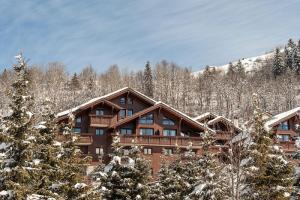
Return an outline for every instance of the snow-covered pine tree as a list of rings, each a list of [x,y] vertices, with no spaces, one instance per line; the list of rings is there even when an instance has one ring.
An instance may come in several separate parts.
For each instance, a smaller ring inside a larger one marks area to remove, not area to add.
[[[195,154],[192,149],[192,143],[190,143],[185,152],[181,152],[178,147],[173,156],[174,160],[168,162],[165,160],[162,165],[158,175],[158,181],[151,184],[151,192],[150,199],[179,200],[184,199],[184,197],[191,193],[196,184],[200,177],[201,166],[199,164],[199,156]]]
[[[131,148],[124,151],[124,148],[120,144],[120,137],[116,135],[113,139],[112,149],[113,151],[111,155],[112,159],[106,166],[97,169],[101,171],[92,173],[94,174],[100,175],[100,181],[99,190],[101,191],[103,199],[138,200],[143,200],[148,199],[149,188],[148,185],[150,170],[148,161],[143,158],[140,154],[140,148],[136,145],[134,140]]]
[[[193,188],[192,192],[190,192],[185,199],[188,200],[223,200],[230,199],[229,176],[223,163],[219,162],[215,155],[211,152],[211,148],[213,144],[214,140],[213,141],[212,133],[206,131],[202,134],[203,142],[202,146],[203,150],[203,153],[198,163],[198,167],[200,172],[200,176],[198,176],[197,184]]]
[[[71,112],[69,115],[69,123],[62,128],[64,129],[63,133],[67,140],[62,144],[62,150],[58,157],[61,159],[60,167],[63,169],[63,173],[61,177],[60,184],[51,185],[53,189],[67,200],[80,200],[91,199],[98,195],[93,193],[90,187],[85,183],[86,181],[85,177],[86,173],[86,169],[87,165],[90,161],[90,157],[83,157],[82,153],[75,144],[78,139],[73,131],[74,116]]]
[[[70,85],[70,89],[74,91],[77,90],[81,89],[80,88],[80,84],[79,79],[76,72],[75,74],[74,72],[74,74],[71,79]]]
[[[298,44],[295,48],[295,50],[293,54],[293,69],[297,75],[300,75],[300,41],[299,39]]]
[[[285,157],[280,147],[273,143],[271,132],[265,130],[264,126],[263,113],[259,107],[257,95],[254,95],[254,126],[251,132],[252,141],[249,146],[248,157],[242,161],[244,167],[246,171],[245,176],[245,186],[242,195],[243,199],[256,200],[256,199],[273,200],[286,200],[290,199],[290,196],[293,191],[293,185],[294,181],[293,176],[293,168],[290,162]]]
[[[28,83],[29,85],[27,63],[21,54],[15,57],[17,60],[17,64],[13,66],[16,75],[16,79],[12,85],[10,96],[11,102],[9,106],[11,110],[11,114],[4,118],[5,122],[5,129],[1,132],[0,143],[2,147],[2,157],[0,165],[0,195],[1,199],[14,199],[18,200],[25,199],[27,195],[31,194],[33,192],[40,170],[35,165],[33,158],[35,150],[35,145],[36,133],[33,124],[33,116],[32,109],[33,99],[29,92]]]
[[[150,63],[148,60],[145,66],[143,77],[144,90],[144,94],[150,97],[153,97],[153,92],[154,88],[153,83],[152,71],[151,68]]]
[[[276,48],[273,61],[272,70],[274,77],[276,78],[281,75],[286,71],[286,69],[284,65],[282,55],[281,57],[280,49],[278,48]]]

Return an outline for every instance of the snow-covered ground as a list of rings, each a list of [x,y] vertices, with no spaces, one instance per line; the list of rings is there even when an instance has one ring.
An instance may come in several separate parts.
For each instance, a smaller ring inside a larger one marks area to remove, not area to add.
[[[244,58],[240,59],[241,61],[241,62],[245,68],[245,71],[248,72],[249,72],[256,69],[262,65],[265,61],[273,56],[273,52],[269,53],[267,53],[262,55],[248,58]],[[215,67],[215,69],[220,70],[226,73],[228,71],[229,63],[224,65],[218,66],[208,66],[211,68]],[[201,69],[203,70],[198,71],[191,73],[195,76],[196,76],[203,73],[205,69]],[[237,64],[238,60],[237,61],[233,61],[232,64]]]

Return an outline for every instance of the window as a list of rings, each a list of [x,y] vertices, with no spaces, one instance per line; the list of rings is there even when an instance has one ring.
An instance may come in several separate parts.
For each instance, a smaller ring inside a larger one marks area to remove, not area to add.
[[[149,128],[141,128],[140,131],[140,135],[153,135],[154,131],[153,129]]]
[[[100,136],[104,135],[104,129],[98,128],[96,130],[96,136]]]
[[[173,153],[173,149],[169,148],[167,148],[162,151],[164,151],[164,155],[172,155]]]
[[[132,109],[128,109],[127,112],[127,116],[132,116],[133,114],[133,110]]]
[[[131,135],[132,133],[132,129],[128,128],[121,128],[120,131],[121,135]]]
[[[144,148],[143,151],[144,149],[144,154],[147,155],[151,155],[152,153],[152,149],[150,148]]]
[[[133,100],[129,97],[127,99],[127,103],[129,104],[133,104]]]
[[[103,116],[104,114],[104,110],[102,109],[97,109],[96,112],[96,116]]]
[[[121,110],[120,111],[120,118],[122,119],[126,117],[126,111],[127,110],[123,109]]]
[[[81,123],[81,117],[76,117],[76,123]]]
[[[139,121],[140,124],[153,124],[153,120],[154,122],[153,118],[153,114],[148,114],[148,115],[141,117]]]
[[[168,129],[164,129],[163,132],[163,136],[176,136],[176,132],[178,132],[176,130]]]
[[[175,125],[175,122],[172,120],[168,118],[164,117],[163,118],[163,125]]]
[[[286,142],[284,141],[289,141],[289,135],[277,135],[278,140],[281,141]]]
[[[77,134],[80,134],[81,132],[81,128],[75,127],[74,129],[73,127],[73,132]]]
[[[104,149],[102,148],[96,147],[95,152],[97,155],[103,155],[104,153]]]
[[[126,100],[125,97],[121,97],[120,100],[120,104],[126,104]]]
[[[288,122],[286,121],[284,122],[283,122],[279,125],[279,129],[282,130],[289,130]]]

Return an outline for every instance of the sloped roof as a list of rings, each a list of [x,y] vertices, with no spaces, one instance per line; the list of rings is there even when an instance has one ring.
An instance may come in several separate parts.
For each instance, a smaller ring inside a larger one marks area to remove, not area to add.
[[[217,116],[217,117],[211,120],[206,124],[211,125],[212,125],[221,121],[231,125],[239,131],[242,131],[242,129],[241,129],[234,124],[231,120],[222,116]]]
[[[210,117],[215,118],[217,117],[217,115],[209,112],[207,112],[194,118],[192,119],[199,121],[201,121]]]
[[[121,89],[113,92],[100,97],[94,98],[78,106],[61,112],[56,115],[56,117],[61,117],[80,110],[86,108],[86,107],[95,103],[102,100],[107,100],[112,98],[118,95],[121,95],[127,92],[130,92],[142,98],[148,102],[153,105],[157,102],[156,101],[149,97],[139,92],[128,87],[125,87]],[[112,104],[114,103],[109,102]]]
[[[150,112],[158,108],[163,108],[174,113],[176,115],[184,119],[186,122],[194,124],[195,126],[200,128],[204,130],[208,129],[207,130],[213,133],[215,133],[216,132],[203,124],[197,121],[185,114],[177,110],[166,104],[162,102],[157,102],[155,105],[139,112],[138,112],[131,116],[119,121],[115,126],[117,127],[121,125],[129,122],[134,119],[138,118],[140,116]]]
[[[295,108],[291,110],[278,114],[272,117],[268,120],[265,122],[264,127],[267,131],[271,130],[273,127],[297,115],[299,115],[300,109],[300,107],[296,107],[298,108]]]

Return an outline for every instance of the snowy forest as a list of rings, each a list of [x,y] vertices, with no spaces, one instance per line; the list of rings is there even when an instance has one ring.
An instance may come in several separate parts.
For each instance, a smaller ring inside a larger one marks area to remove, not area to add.
[[[146,91],[144,71],[134,71],[122,70],[116,65],[110,66],[108,70],[102,73],[97,73],[95,66],[87,66],[78,73],[71,74],[66,71],[66,67],[63,63],[57,62],[50,63],[44,66],[38,65],[31,65],[29,68],[30,84],[30,90],[35,98],[35,108],[38,109],[45,98],[49,99],[53,104],[53,109],[55,113],[78,105],[92,98],[106,94],[127,86],[138,90],[159,101],[162,101],[187,114],[194,116],[207,112],[212,112],[232,119],[235,118],[247,121],[251,116],[253,109],[251,98],[252,93],[256,92],[260,98],[263,110],[275,114],[294,108],[300,100],[299,94],[300,88],[299,82],[300,72],[300,43],[290,39],[284,47],[278,48],[273,51],[273,56],[264,60],[256,60],[260,67],[247,71],[241,62],[231,63],[226,73],[216,68],[206,67],[203,73],[197,75],[193,74],[191,68],[179,65],[164,60],[155,64],[147,63],[145,69],[150,66],[150,94]],[[0,74],[0,114],[4,114],[8,107],[9,101],[6,94],[9,87],[14,79],[14,73],[9,67]]]
[[[46,66],[28,66],[27,60],[21,55],[16,56],[16,63],[13,67],[2,72],[0,79],[1,83],[0,150],[0,199],[7,200],[39,200],[43,199],[54,200],[83,200],[87,199],[128,200],[257,200],[284,200],[300,198],[300,184],[295,165],[287,159],[280,147],[273,140],[274,135],[264,129],[263,111],[267,111],[277,113],[297,106],[298,85],[300,73],[300,44],[289,40],[285,47],[276,49],[272,58],[265,61],[262,68],[247,73],[241,63],[231,64],[227,72],[223,73],[217,69],[207,67],[203,74],[193,75],[190,69],[163,60],[154,66],[147,62],[144,71],[132,72],[120,71],[116,65],[110,67],[107,72],[99,74],[90,65],[77,74],[68,75],[62,63],[51,63]],[[244,132],[250,135],[250,140],[232,143],[228,152],[221,161],[218,154],[210,151],[213,142],[213,133],[207,131],[201,135],[203,152],[200,156],[192,152],[191,143],[185,150],[177,148],[171,160],[166,158],[156,178],[151,176],[149,162],[141,153],[141,149],[133,139],[131,149],[125,153],[118,136],[113,138],[111,160],[107,165],[101,164],[90,173],[86,175],[86,168],[90,160],[90,157],[84,157],[75,145],[77,137],[73,132],[74,117],[70,113],[69,122],[58,128],[54,115],[59,111],[75,106],[91,98],[111,92],[125,86],[129,86],[138,90],[153,98],[167,103],[190,115],[194,115],[209,111],[232,118],[253,120],[253,125]],[[56,141],[57,129],[61,129],[68,140],[64,142]]]

